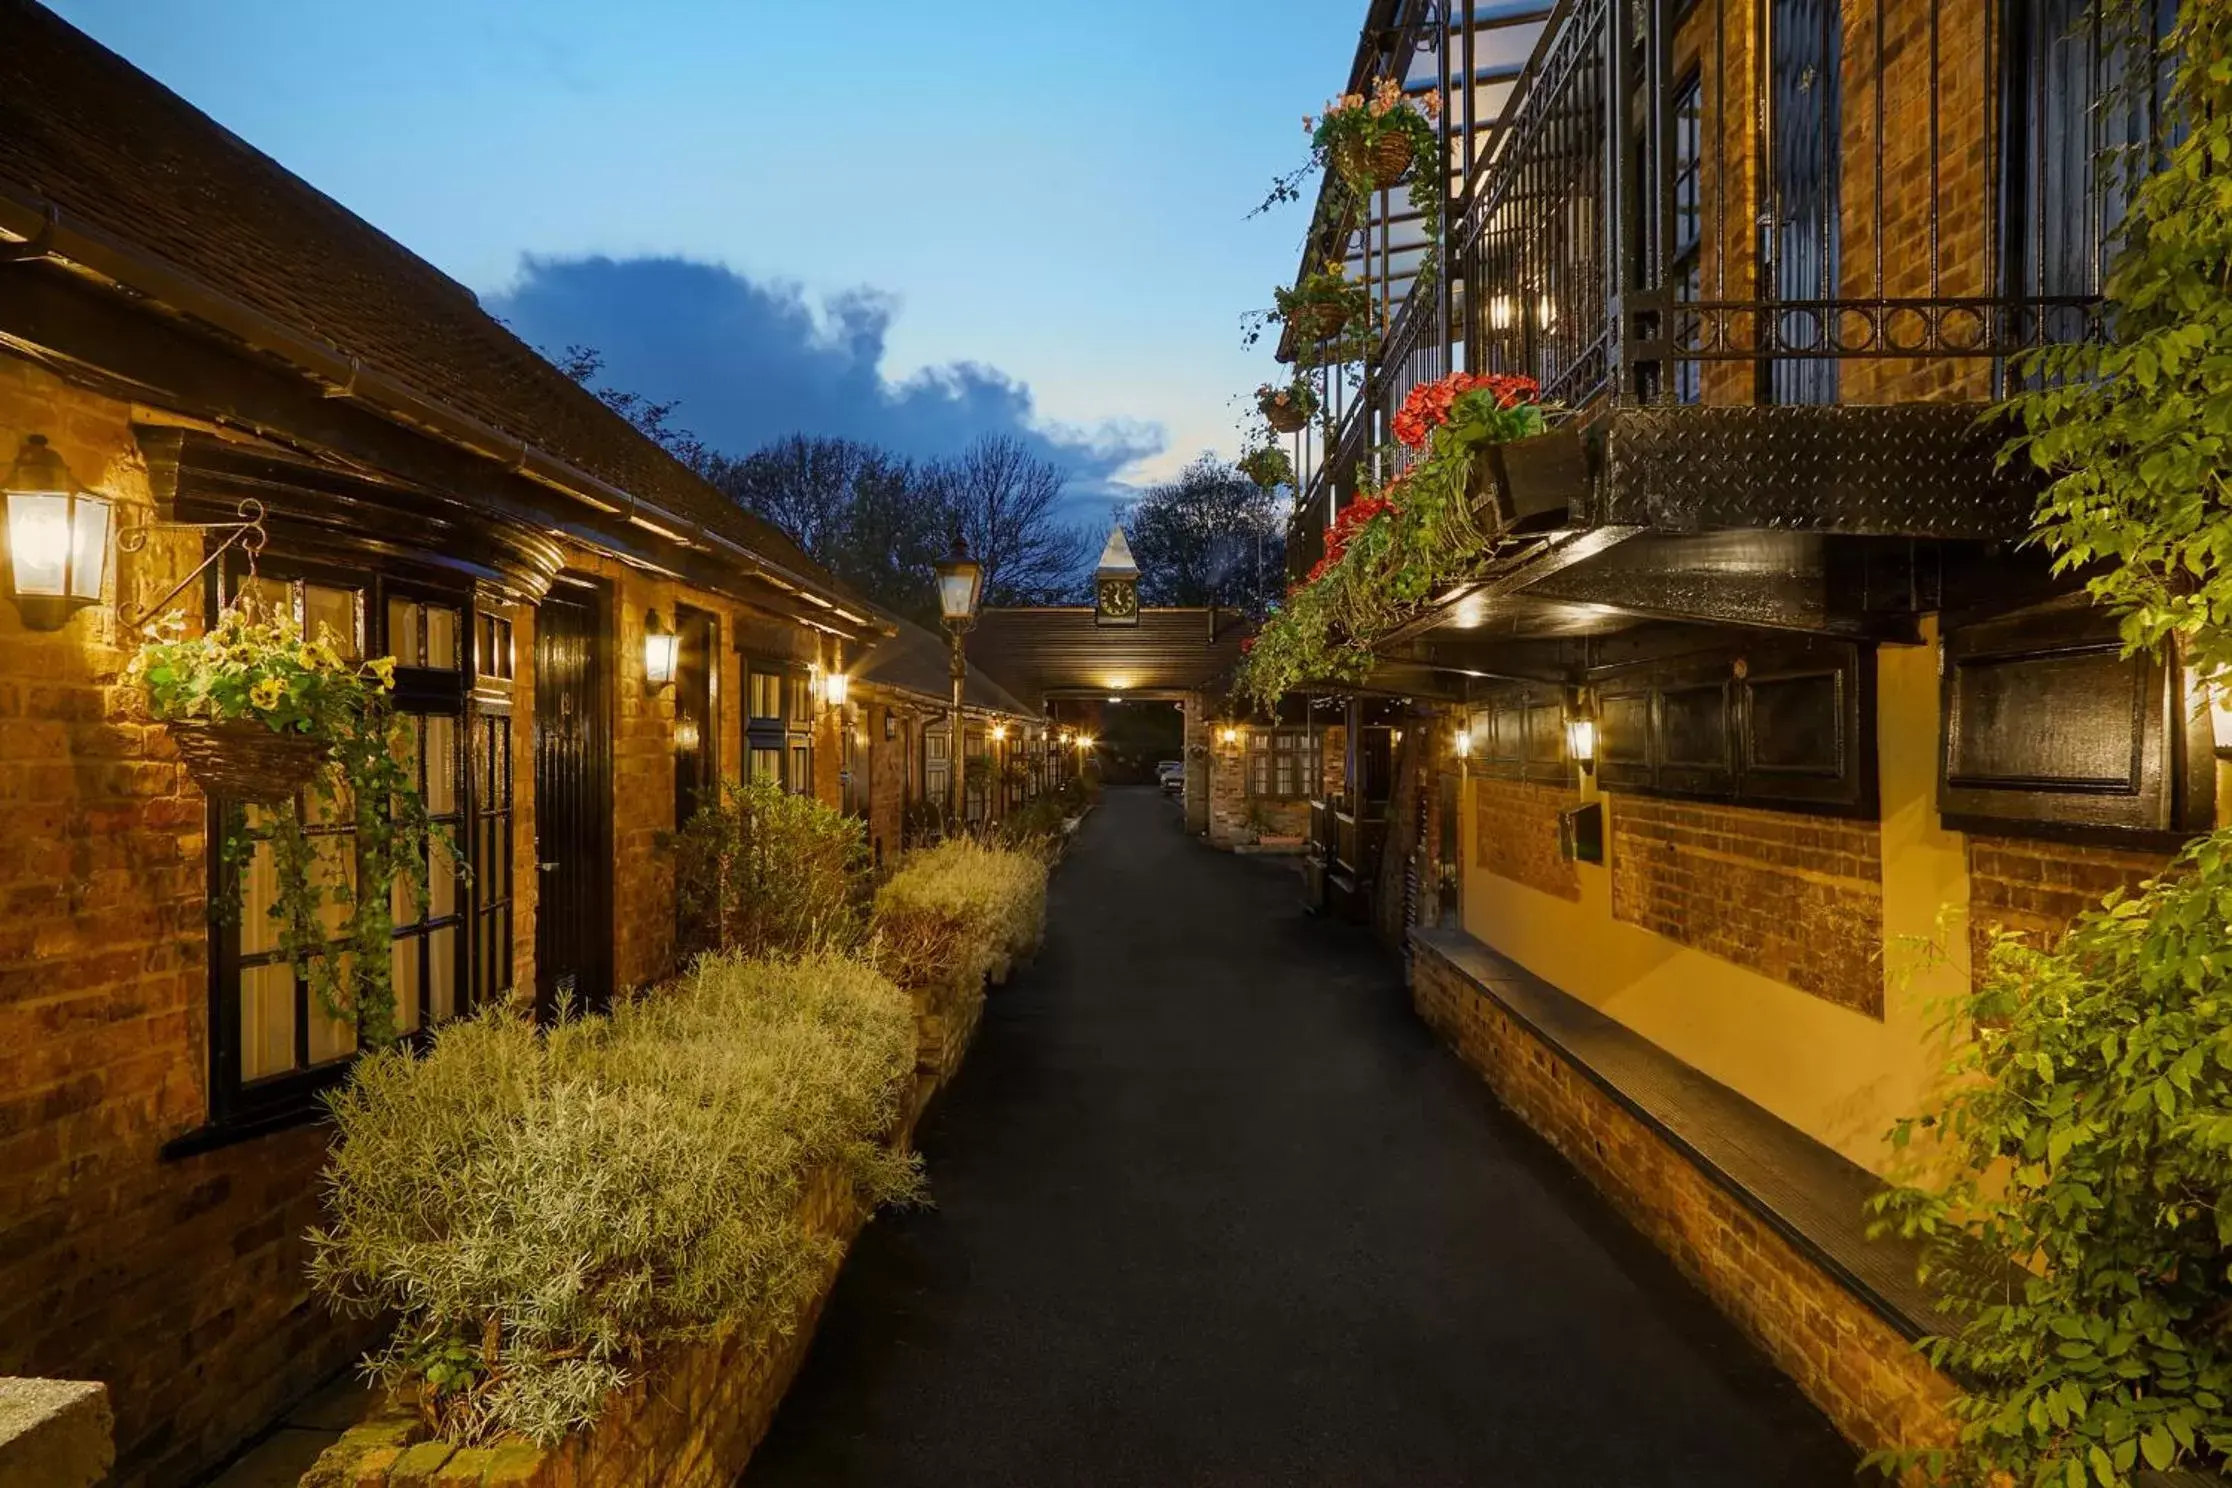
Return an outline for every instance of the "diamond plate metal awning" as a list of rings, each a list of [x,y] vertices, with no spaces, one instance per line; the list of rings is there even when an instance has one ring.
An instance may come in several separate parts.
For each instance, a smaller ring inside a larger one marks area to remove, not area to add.
[[[2038,485],[2026,469],[2000,464],[2009,431],[1979,403],[1913,403],[1894,405],[1616,408],[1605,412],[1591,427],[1597,521],[1677,532],[1748,528],[1869,536],[1987,540],[2019,538],[2027,531]]]

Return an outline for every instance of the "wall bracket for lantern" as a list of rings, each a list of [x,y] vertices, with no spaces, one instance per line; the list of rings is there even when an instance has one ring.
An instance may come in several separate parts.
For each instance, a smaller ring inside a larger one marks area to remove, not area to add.
[[[223,540],[205,556],[202,562],[151,605],[134,609],[118,602],[118,619],[129,629],[139,630],[166,611],[226,553],[237,545],[252,563],[265,546],[269,536],[263,524],[266,513],[261,501],[246,497],[237,506],[238,521],[214,523],[148,521],[120,531],[115,541],[119,552],[136,554],[144,550],[156,530],[225,533]]]

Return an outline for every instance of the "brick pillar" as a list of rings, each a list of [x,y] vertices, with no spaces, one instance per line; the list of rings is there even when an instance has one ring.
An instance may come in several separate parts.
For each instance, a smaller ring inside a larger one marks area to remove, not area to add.
[[[1211,763],[1211,742],[1209,726],[1209,700],[1206,694],[1194,691],[1184,701],[1185,827],[1190,834],[1206,834],[1210,823]]]

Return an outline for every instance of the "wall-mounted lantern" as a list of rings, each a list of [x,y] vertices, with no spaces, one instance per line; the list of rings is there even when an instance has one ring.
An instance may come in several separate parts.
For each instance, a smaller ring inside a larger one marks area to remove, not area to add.
[[[671,626],[654,609],[647,612],[645,618],[645,679],[647,687],[655,692],[674,683],[677,669],[679,638]]]
[[[1468,762],[1472,751],[1472,725],[1469,719],[1461,719],[1452,734],[1452,750],[1459,763],[1461,768]]]
[[[1598,727],[1588,693],[1584,690],[1576,690],[1568,707],[1565,723],[1569,755],[1586,776],[1592,773],[1596,761],[1598,744]]]
[[[8,588],[25,626],[40,631],[62,627],[77,610],[100,600],[113,521],[112,501],[81,487],[43,435],[33,434],[24,441],[0,488],[5,492]]]
[[[823,676],[823,699],[829,707],[839,708],[846,706],[849,700],[849,676],[845,672],[832,670]]]
[[[1241,741],[1242,735],[1241,731],[1237,726],[1227,725],[1220,731],[1219,738],[1221,743],[1229,749],[1238,747]]]
[[[684,715],[677,719],[673,735],[675,747],[681,752],[692,753],[698,750],[702,741],[701,726],[695,717]]]

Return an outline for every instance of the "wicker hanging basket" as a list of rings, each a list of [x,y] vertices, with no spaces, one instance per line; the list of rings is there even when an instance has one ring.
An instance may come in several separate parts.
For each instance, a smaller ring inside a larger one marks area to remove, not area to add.
[[[1348,322],[1350,312],[1346,306],[1328,302],[1312,302],[1296,306],[1287,316],[1287,322],[1297,338],[1304,344],[1312,344],[1331,340],[1340,335]]]
[[[166,724],[187,772],[207,795],[241,803],[277,805],[292,799],[312,781],[330,753],[328,740],[314,736],[276,732],[258,722],[190,720],[172,720]]]
[[[1258,408],[1272,429],[1281,433],[1295,433],[1308,424],[1309,414],[1300,401],[1290,396],[1283,404],[1273,396],[1259,398]]]
[[[1413,144],[1407,135],[1391,131],[1370,142],[1354,137],[1342,140],[1334,149],[1334,165],[1343,179],[1353,184],[1366,184],[1370,190],[1385,190],[1397,185],[1409,171],[1413,162]]]

